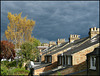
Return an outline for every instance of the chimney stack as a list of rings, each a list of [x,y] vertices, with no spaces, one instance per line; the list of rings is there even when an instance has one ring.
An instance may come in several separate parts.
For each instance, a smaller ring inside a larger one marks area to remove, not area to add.
[[[49,43],[49,47],[54,46],[52,45],[56,45],[56,42],[54,41],[50,41]]]
[[[91,38],[97,35],[98,34],[100,34],[100,28],[99,28],[93,27],[95,28],[90,28],[89,35],[90,39]]]
[[[60,44],[65,42],[65,39],[58,39],[57,41],[57,45],[61,45]]]
[[[42,43],[41,46],[49,46],[49,44],[47,43]]]
[[[70,35],[69,42],[72,42],[76,40],[80,39],[79,36],[80,35]]]

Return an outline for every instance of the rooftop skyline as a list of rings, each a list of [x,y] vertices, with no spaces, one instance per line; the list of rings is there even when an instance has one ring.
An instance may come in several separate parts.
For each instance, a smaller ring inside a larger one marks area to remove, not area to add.
[[[7,28],[9,22],[7,16],[9,11],[10,12],[13,14],[20,14],[18,13],[22,12],[22,17],[25,17],[27,14],[27,18],[30,19],[34,19],[32,20],[36,21],[35,27],[34,27],[32,36],[33,36],[38,39],[43,43],[48,43],[50,41],[57,41],[58,38],[65,38],[67,42],[70,34],[76,34],[80,35],[80,38],[86,37],[88,36],[89,28],[96,27],[98,28],[99,26],[99,1],[1,1],[1,37],[2,37],[4,33]]]

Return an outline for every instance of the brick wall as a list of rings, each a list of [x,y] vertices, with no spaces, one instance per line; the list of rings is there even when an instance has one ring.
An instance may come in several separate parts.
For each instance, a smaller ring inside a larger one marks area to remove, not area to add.
[[[67,51],[68,48],[63,50],[59,52],[58,52],[55,54],[53,54],[52,58],[57,54],[58,55],[66,51]],[[68,43],[62,47],[52,51],[46,53],[48,54],[55,51],[64,47],[70,43]],[[41,60],[43,63],[45,59],[44,58],[46,54],[45,54],[41,56]],[[54,60],[52,63],[56,61],[58,60]],[[55,48],[54,46],[51,50],[54,48]],[[70,47],[69,46],[69,48],[70,48]],[[57,58],[56,57],[56,59],[57,59]]]
[[[94,49],[95,48],[99,46],[99,42],[98,44],[96,44],[83,50],[76,53],[72,55],[73,57],[72,61],[73,60],[72,62],[74,62],[71,64],[76,65],[85,61],[86,61],[86,54],[87,54],[93,51]]]
[[[37,69],[34,70],[34,75],[38,75],[43,72],[45,72],[51,70],[56,67],[57,67],[57,62],[54,63],[50,65],[46,66],[45,66],[41,68]]]
[[[46,55],[42,55],[41,58],[41,62],[45,62],[45,57],[44,56]]]
[[[62,74],[60,75],[65,75],[76,72],[82,70],[86,69],[87,67],[87,66],[86,62],[83,62],[77,65],[75,65],[71,67],[67,68],[63,70],[58,71]],[[53,75],[58,75],[58,72],[54,72],[56,73],[50,74]]]
[[[79,64],[84,62],[85,60],[86,62],[86,54],[92,52],[94,49],[95,48],[99,46],[99,42],[98,44],[96,44],[92,46],[82,50],[78,52],[73,54],[72,57],[73,58],[72,61],[72,65],[79,65]],[[58,62],[57,61],[57,57],[60,53],[61,54],[67,50],[68,48],[65,50],[64,50],[52,55],[52,63]],[[73,67],[68,69],[70,69],[70,71],[68,70],[67,69],[65,73],[68,74],[74,72],[73,69]],[[64,74],[64,70],[62,70],[62,74]],[[57,66],[57,65],[56,64],[56,66]],[[77,68],[78,68],[78,67],[77,66]]]
[[[72,60],[73,64],[72,62],[73,67],[68,68],[60,71],[61,74],[64,75],[75,72],[82,70],[87,69],[86,58],[86,54],[92,52],[94,49],[95,48],[99,46],[99,44],[100,43],[96,44],[83,50],[72,55],[73,57],[72,56],[73,60],[72,58],[73,62]],[[57,73],[53,73],[52,75],[57,75],[59,73],[55,72]]]
[[[59,72],[62,74],[60,75],[64,75],[74,72],[74,68],[72,67],[59,71],[58,70],[57,72],[49,75],[58,75],[58,71]]]

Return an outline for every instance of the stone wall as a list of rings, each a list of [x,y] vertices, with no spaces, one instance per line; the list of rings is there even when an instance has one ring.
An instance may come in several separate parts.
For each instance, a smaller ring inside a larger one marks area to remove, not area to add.
[[[44,63],[45,61],[45,55],[42,55],[41,58],[41,62]]]
[[[34,71],[34,75],[38,75],[43,72],[45,72],[51,70],[56,67],[57,67],[57,62],[54,63],[50,65],[45,66],[38,69],[35,69]]]
[[[72,63],[73,61],[72,65],[76,65],[85,61],[86,61],[86,54],[90,53],[91,52],[97,47],[99,46],[99,42],[98,44],[96,44],[92,46],[82,50],[72,55],[73,56],[72,59],[73,57],[72,61],[73,59]]]
[[[73,57],[72,62],[73,67],[67,68],[63,70],[60,71],[61,74],[64,75],[75,72],[82,70],[87,69],[86,58],[86,54],[92,52],[94,49],[95,48],[99,46],[99,42],[98,44],[96,44],[83,50],[76,53],[72,55],[72,59]],[[53,73],[52,75],[57,75],[59,73],[55,72],[57,73]],[[55,55],[54,57],[56,58]],[[55,58],[55,60],[56,60],[56,59]]]
[[[65,69],[58,71],[62,74],[60,75],[66,75],[72,73],[77,72],[81,70],[83,70],[87,68],[87,66],[86,62],[83,62],[77,65],[72,66]],[[51,75],[58,75],[58,72],[54,72],[56,73],[50,74]]]
[[[56,62],[57,61],[57,57],[59,54],[63,54],[61,53],[68,51],[66,50],[70,48],[71,47],[68,48],[63,50],[52,55],[52,63]]]

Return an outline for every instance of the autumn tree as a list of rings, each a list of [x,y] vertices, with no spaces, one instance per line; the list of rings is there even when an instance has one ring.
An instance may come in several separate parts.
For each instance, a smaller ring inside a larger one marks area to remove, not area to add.
[[[7,39],[7,40],[12,41],[15,45],[16,43],[15,49],[16,47],[20,47],[20,46],[24,41],[28,41],[31,37],[32,31],[35,24],[35,21],[27,19],[27,17],[22,18],[21,15],[23,13],[17,14],[19,15],[15,14],[11,14],[9,11],[8,14],[9,23],[7,27],[7,30],[5,31],[5,35]]]
[[[14,59],[15,55],[14,44],[10,42],[6,41],[1,41],[0,44],[0,50],[1,48],[0,52],[1,56],[0,54],[0,59],[4,58],[7,59],[11,59],[9,58]]]

